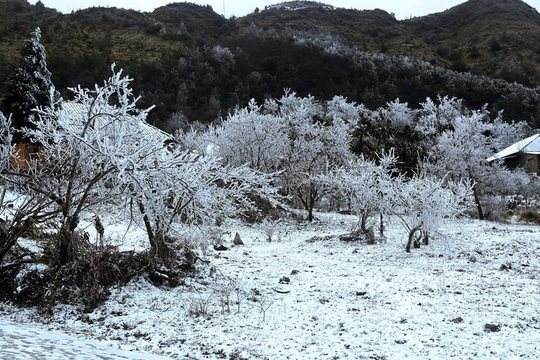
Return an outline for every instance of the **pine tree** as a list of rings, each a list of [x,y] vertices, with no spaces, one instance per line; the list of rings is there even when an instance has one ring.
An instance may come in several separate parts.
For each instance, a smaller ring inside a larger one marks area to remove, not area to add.
[[[23,127],[30,127],[30,120],[33,116],[33,109],[41,105],[50,105],[50,92],[52,88],[54,92],[54,86],[51,80],[51,73],[47,67],[45,47],[40,43],[41,37],[41,31],[39,27],[33,33],[30,39],[25,40],[24,46],[21,52],[22,58],[19,66],[7,84],[7,93],[2,103],[2,109],[5,114],[11,114],[14,128],[19,129]]]

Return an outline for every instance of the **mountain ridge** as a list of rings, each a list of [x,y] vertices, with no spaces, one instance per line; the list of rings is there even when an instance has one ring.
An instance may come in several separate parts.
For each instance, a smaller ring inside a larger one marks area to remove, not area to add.
[[[42,29],[42,41],[47,51],[54,84],[65,94],[66,87],[80,84],[88,88],[108,76],[111,62],[115,62],[134,78],[133,87],[143,96],[142,105],[157,105],[151,116],[156,120],[171,118],[177,112],[192,120],[209,121],[253,97],[260,101],[272,96],[279,96],[285,86],[306,95],[310,93],[325,98],[338,94],[372,106],[379,106],[398,97],[408,99],[413,104],[422,101],[421,96],[457,95],[445,92],[448,86],[408,68],[398,69],[391,75],[383,68],[373,72],[365,67],[361,72],[351,59],[340,58],[321,50],[300,47],[294,39],[296,31],[332,37],[342,44],[361,51],[385,54],[390,57],[405,57],[448,69],[517,82],[533,88],[540,85],[540,14],[521,0],[471,0],[443,12],[399,21],[383,10],[355,10],[332,7],[326,4],[311,2],[285,2],[236,19],[227,19],[213,11],[211,7],[187,3],[172,3],[149,12],[103,7],[96,7],[65,14],[41,5],[30,5],[26,0],[2,0],[0,4],[0,14],[5,20],[0,25],[0,100],[4,89],[3,84],[15,68],[24,39],[39,25]],[[477,96],[469,102],[501,102],[499,94]],[[262,39],[253,35],[257,32],[273,31],[283,35]],[[419,96],[411,97],[410,86]],[[411,84],[392,85],[405,81]],[[468,95],[464,89],[458,93]]]

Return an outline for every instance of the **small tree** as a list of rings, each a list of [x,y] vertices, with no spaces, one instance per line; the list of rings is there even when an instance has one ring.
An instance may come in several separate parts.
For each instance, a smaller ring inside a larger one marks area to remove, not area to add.
[[[258,195],[266,198],[275,196],[276,189],[270,186],[270,177],[246,167],[224,166],[219,158],[209,155],[200,155],[177,149],[159,151],[151,157],[138,163],[135,170],[119,174],[119,179],[129,190],[129,198],[137,203],[146,229],[152,254],[157,258],[168,262],[171,258],[171,252],[168,243],[174,239],[174,232],[179,230],[179,223],[187,225],[215,222],[217,218],[236,216],[242,211],[255,209],[248,195]]]
[[[402,177],[395,171],[397,159],[391,152],[380,157],[378,161],[365,159],[362,155],[359,159],[349,161],[347,165],[336,170],[326,177],[339,192],[349,203],[351,208],[359,218],[359,228],[364,232],[368,232],[368,220],[375,215],[383,215],[391,213],[392,203],[394,196],[394,183],[401,181]]]
[[[298,199],[307,212],[309,221],[313,221],[313,211],[316,203],[329,192],[326,182],[320,182],[320,175],[328,174],[330,170],[346,163],[353,156],[350,151],[351,129],[355,119],[344,119],[338,116],[328,117],[325,112],[325,108],[312,97],[300,98],[294,93],[287,92],[279,101],[269,100],[265,103],[265,110],[281,119],[283,126],[283,130],[287,136],[286,141],[283,145],[284,156],[280,165],[279,184],[286,193]]]
[[[470,197],[472,185],[466,182],[460,181],[455,182],[444,179],[439,179],[420,173],[407,180],[394,182],[395,196],[392,206],[393,212],[398,218],[408,233],[408,240],[405,251],[410,252],[412,247],[419,247],[421,242],[427,245],[429,241],[429,237],[437,231],[443,223],[456,218],[463,214],[471,205]]]
[[[24,129],[25,134],[35,143],[41,144],[40,155],[29,167],[33,176],[23,178],[31,187],[30,194],[45,195],[54,200],[62,219],[58,239],[58,261],[61,266],[71,260],[72,241],[82,212],[92,206],[105,203],[120,196],[124,190],[117,181],[118,174],[131,170],[135,165],[162,148],[162,139],[157,138],[159,134],[149,135],[145,126],[145,118],[149,110],[139,110],[136,105],[138,98],[133,97],[129,84],[131,79],[121,76],[122,72],[115,72],[113,67],[113,74],[101,87],[97,86],[92,90],[78,87],[69,89],[74,95],[74,102],[60,104],[51,93],[50,106],[36,110],[37,118],[32,120],[33,128]],[[41,179],[47,179],[47,183],[43,183]]]
[[[45,47],[41,44],[41,31],[38,26],[33,33],[30,39],[25,40],[23,48],[21,52],[21,61],[14,74],[7,84],[7,92],[2,104],[3,111],[7,114],[12,114],[13,126],[18,129],[33,126],[30,120],[33,118],[33,109],[41,106],[50,105],[49,98],[51,89],[55,89],[51,79],[51,73],[47,67]],[[23,134],[17,133],[17,137]],[[58,97],[55,91],[55,96]]]
[[[252,99],[246,108],[238,109],[231,114],[220,126],[210,128],[208,132],[190,140],[188,135],[184,137],[184,142],[188,142],[188,148],[195,149],[204,154],[209,149],[220,156],[225,163],[234,166],[246,165],[252,169],[267,173],[277,172],[285,156],[285,145],[287,141],[287,134],[284,128],[282,119],[272,114],[265,114],[262,108]]]
[[[172,139],[156,129],[149,128],[145,121],[149,109],[139,110],[130,85],[131,79],[123,76],[121,71],[115,73],[113,64],[113,75],[104,84],[93,89],[72,88],[74,101],[59,107],[51,95],[51,105],[37,110],[37,118],[33,121],[34,129],[24,129],[32,141],[42,144],[38,159],[34,159],[28,165],[29,170],[14,172],[15,180],[25,185],[25,194],[32,198],[48,198],[52,211],[61,215],[61,222],[58,240],[58,264],[63,265],[70,261],[72,244],[81,213],[90,207],[126,196],[139,210],[148,235],[153,256],[166,260],[170,254],[165,241],[171,230],[175,221],[180,220],[186,223],[197,223],[226,214],[230,215],[238,209],[250,207],[251,203],[247,198],[247,193],[273,194],[276,190],[268,185],[268,177],[245,167],[224,167],[217,157],[185,151],[173,143],[166,145]]]
[[[528,179],[522,171],[510,171],[502,166],[490,164],[485,160],[494,153],[494,149],[500,149],[502,143],[507,140],[498,135],[508,133],[508,127],[513,127],[513,133],[521,133],[522,125],[518,124],[510,125],[504,124],[498,119],[492,122],[488,121],[488,111],[484,109],[480,111],[473,111],[466,115],[459,115],[449,121],[448,128],[438,135],[435,139],[434,146],[430,149],[427,163],[423,165],[431,172],[440,176],[448,176],[455,180],[463,179],[474,184],[471,189],[474,197],[479,219],[484,219],[486,215],[483,204],[486,197],[495,194],[515,191],[516,186],[528,183]]]

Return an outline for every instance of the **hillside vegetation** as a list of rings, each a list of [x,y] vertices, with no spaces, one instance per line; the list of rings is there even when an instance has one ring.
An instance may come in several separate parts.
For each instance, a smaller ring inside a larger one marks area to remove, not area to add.
[[[415,108],[429,96],[444,95],[460,97],[471,107],[479,107],[486,103],[493,112],[504,109],[506,119],[527,120],[534,127],[538,126],[538,91],[520,86],[535,87],[540,84],[540,14],[520,0],[472,0],[441,13],[400,21],[382,10],[364,11],[336,8],[313,2],[291,2],[265,9],[254,9],[253,13],[241,18],[226,19],[208,7],[185,3],[168,4],[149,13],[113,8],[92,8],[66,14],[22,0],[0,1],[0,10],[3,20],[0,26],[0,99],[4,97],[6,81],[17,65],[24,40],[36,27],[40,26],[54,85],[66,96],[66,87],[78,85],[89,87],[107,76],[113,61],[134,79],[134,90],[143,96],[141,106],[157,105],[148,118],[159,127],[167,127],[169,122],[196,121],[209,122],[226,115],[237,105],[245,106],[251,97],[257,100],[282,96],[284,88],[290,88],[301,95],[312,94],[323,101],[339,94],[373,109],[399,97]],[[460,72],[469,72],[480,77],[466,75],[465,81]],[[339,52],[328,48],[339,44]]]

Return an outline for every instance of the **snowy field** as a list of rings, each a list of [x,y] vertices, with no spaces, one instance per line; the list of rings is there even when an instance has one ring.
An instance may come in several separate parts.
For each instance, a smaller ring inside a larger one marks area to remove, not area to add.
[[[141,278],[113,291],[110,300],[91,313],[82,315],[68,307],[59,307],[53,318],[41,319],[31,310],[19,310],[7,305],[0,305],[0,358],[21,359],[30,358],[22,350],[32,349],[44,359],[57,357],[54,352],[77,347],[87,358],[120,359],[153,358],[143,353],[174,359],[529,359],[540,359],[540,227],[464,220],[446,226],[432,244],[407,254],[404,250],[405,234],[402,228],[389,226],[385,242],[374,245],[341,242],[323,237],[347,232],[355,221],[355,216],[318,214],[314,224],[282,223],[272,243],[267,242],[260,226],[228,225],[225,244],[232,249],[223,252],[211,251],[201,257],[210,263],[199,262],[200,274],[176,289],[157,289]],[[233,247],[232,242],[235,232],[239,233],[245,245]],[[38,341],[18,342],[12,338],[18,334]],[[139,241],[142,236],[134,234],[123,238]],[[46,325],[15,325],[44,321]],[[290,278],[290,283],[279,283],[283,277]],[[110,345],[131,353],[118,352]],[[314,236],[320,237],[318,241],[307,241]]]

